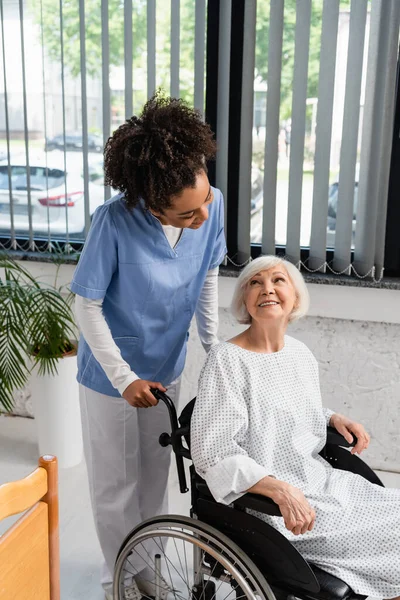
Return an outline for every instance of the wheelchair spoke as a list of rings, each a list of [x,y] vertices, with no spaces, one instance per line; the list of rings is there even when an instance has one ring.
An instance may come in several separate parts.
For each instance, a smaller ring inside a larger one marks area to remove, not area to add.
[[[168,573],[170,582],[171,583],[171,587],[173,590],[174,595],[175,599],[177,598],[176,591],[173,585],[172,577],[171,574],[168,562],[166,560],[165,562]],[[163,549],[163,554],[165,557],[165,550],[162,544],[162,540],[159,541],[161,541],[161,545]]]
[[[184,541],[182,539],[181,541],[183,546],[185,562],[186,569],[186,573],[187,581],[189,581],[188,563],[187,562],[186,545]]]
[[[137,571],[136,573],[131,573],[133,572],[129,571],[125,566],[123,570],[132,577],[135,577],[133,576],[137,575]]]
[[[232,593],[236,592],[236,590],[240,588],[240,587],[239,583],[238,585],[230,590],[230,592],[221,600],[226,600]],[[245,596],[241,595],[243,596],[236,597],[236,595],[235,594],[235,598],[237,598],[237,600],[240,598],[245,598]]]
[[[146,562],[142,555],[139,552],[135,547],[134,550],[141,560],[146,563],[146,566],[149,567],[152,572],[156,575],[155,567],[154,569],[152,565],[154,562],[152,558],[146,549],[146,548],[143,547],[144,550],[147,554],[149,558],[150,562],[151,563]],[[139,574],[139,572],[136,573]]]
[[[143,548],[148,557],[151,562],[151,564],[146,563],[148,564],[147,565],[153,572],[156,577],[156,572],[155,568],[153,568],[154,561],[151,556],[147,549],[143,546]],[[166,563],[170,580],[170,587],[172,592],[175,596],[175,589],[173,583],[171,574],[169,568],[167,561]],[[161,545],[161,550],[164,556],[165,558],[166,556],[165,551],[162,545],[162,541],[160,539]],[[144,558],[137,552],[141,559],[144,561]],[[160,549],[156,541],[155,543],[158,547]]]
[[[150,562],[147,562],[143,556],[139,552],[136,547],[133,549],[142,561],[146,563],[147,566],[154,574],[156,577],[156,571],[153,565],[155,566],[154,561],[150,554],[143,544],[141,544],[145,553],[146,553]],[[177,594],[175,589],[173,583],[168,563],[166,560],[166,564],[169,576],[170,582],[170,589],[174,596],[176,600],[177,600]],[[166,557],[165,551],[162,545],[162,541],[159,537],[161,543],[161,550],[165,559]],[[143,578],[142,579],[146,582],[151,583],[155,583]],[[157,542],[155,542],[159,549]],[[184,582],[183,578],[182,579]]]
[[[174,537],[173,540],[176,552],[182,571],[183,573],[183,566],[181,561],[180,554],[178,551],[176,541]]]
[[[177,569],[176,567],[171,560],[171,558],[170,560],[166,554],[164,556],[165,560],[166,558],[167,563],[169,562],[171,566],[183,582],[187,588],[189,592],[190,593],[191,593],[191,589],[188,583],[184,579]],[[158,547],[159,547],[157,543],[158,542],[155,542]]]
[[[276,600],[268,583],[251,560],[232,542],[233,548],[230,542],[207,524],[185,517],[171,517],[167,515],[150,521],[142,527],[138,527],[122,550],[116,564],[114,590],[115,600],[125,600],[125,592],[129,587],[129,580],[139,575],[144,587],[152,597],[160,584],[161,596],[166,600]],[[156,557],[161,554],[161,563]]]
[[[132,573],[132,576],[134,576],[138,575],[139,572],[138,572],[137,568],[133,565],[129,559],[129,557],[127,557],[127,561],[132,568],[136,572]],[[125,570],[127,570],[126,568]]]
[[[215,592],[214,596],[213,597],[211,600],[215,600],[219,591],[221,587],[224,582],[221,580],[218,587]],[[236,567],[236,562],[233,562],[233,566]],[[215,569],[216,564],[213,569],[212,574]],[[228,596],[229,596],[231,592],[229,592]],[[225,600],[224,598],[223,600]]]

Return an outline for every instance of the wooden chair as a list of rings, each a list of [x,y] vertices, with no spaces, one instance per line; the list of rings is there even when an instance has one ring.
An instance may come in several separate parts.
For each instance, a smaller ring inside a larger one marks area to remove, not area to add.
[[[60,600],[59,563],[58,486],[58,478],[57,459],[52,456],[44,456],[39,459],[39,467],[24,479],[0,485],[0,520],[24,512],[17,522],[0,537],[0,600]]]

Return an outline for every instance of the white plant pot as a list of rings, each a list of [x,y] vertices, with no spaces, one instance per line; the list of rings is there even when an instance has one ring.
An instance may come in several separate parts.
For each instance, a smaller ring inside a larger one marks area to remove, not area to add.
[[[57,368],[58,374],[54,376],[38,376],[38,366],[33,371],[28,385],[31,391],[33,409],[37,430],[40,455],[51,454],[57,456],[59,468],[65,468],[75,466],[81,462],[83,454],[82,432],[79,399],[79,388],[76,380],[77,368],[77,355],[70,355],[58,360]]]

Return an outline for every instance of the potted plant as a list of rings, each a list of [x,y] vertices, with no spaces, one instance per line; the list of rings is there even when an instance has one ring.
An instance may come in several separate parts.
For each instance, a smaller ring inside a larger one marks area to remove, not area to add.
[[[54,285],[40,282],[18,261],[6,255],[0,255],[0,408],[11,412],[13,405],[13,395],[17,389],[27,386],[31,392],[34,415],[37,425],[40,454],[53,454],[57,456],[60,466],[72,466],[79,463],[82,457],[82,439],[79,408],[78,387],[76,380],[76,331],[72,309],[73,295],[61,286],[57,288],[57,277],[60,265],[59,261]]]

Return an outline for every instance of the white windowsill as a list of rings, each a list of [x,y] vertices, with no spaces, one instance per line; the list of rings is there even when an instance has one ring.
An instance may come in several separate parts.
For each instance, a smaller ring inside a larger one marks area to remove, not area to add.
[[[308,283],[311,299],[311,303],[309,315],[313,316],[351,320],[380,322],[400,324],[400,290],[328,284],[319,283],[319,284]],[[49,283],[54,283],[56,271],[56,265],[48,262],[24,261],[24,266],[36,277]],[[219,304],[221,308],[229,308],[237,277],[225,276],[220,272],[219,283]],[[57,282],[58,286],[67,285],[71,282],[76,264],[65,264],[60,266]]]
[[[307,283],[310,292],[311,302],[309,314],[311,316],[363,321],[382,322],[400,324],[400,291],[398,290],[337,285],[313,284]],[[229,308],[236,281],[235,277],[227,277],[222,275],[219,279],[219,302],[221,308]]]

